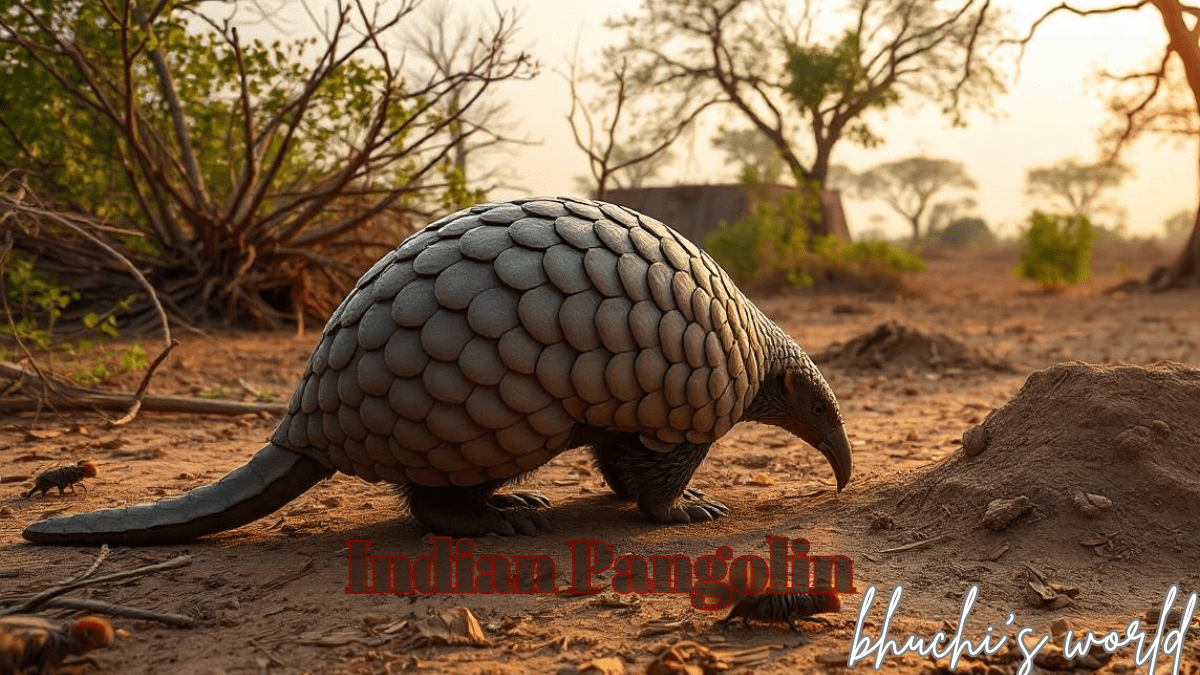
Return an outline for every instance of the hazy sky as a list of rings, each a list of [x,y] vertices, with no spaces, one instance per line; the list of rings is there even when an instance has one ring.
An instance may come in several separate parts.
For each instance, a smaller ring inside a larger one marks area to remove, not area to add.
[[[1103,91],[1094,74],[1104,67],[1117,71],[1142,68],[1157,56],[1165,38],[1158,14],[1148,7],[1143,12],[1084,18],[1061,14],[1044,24],[1026,54],[1020,79],[997,101],[998,117],[972,113],[967,129],[952,129],[934,109],[892,111],[874,127],[888,142],[871,151],[843,142],[836,147],[833,160],[859,171],[880,162],[920,153],[962,161],[979,184],[980,213],[992,224],[1012,230],[1033,208],[1024,195],[1025,169],[1074,156],[1090,162],[1096,157],[1096,131],[1105,119]],[[501,5],[521,8],[520,40],[544,66],[540,78],[508,87],[513,115],[527,135],[542,144],[514,150],[508,160],[519,178],[520,189],[499,191],[493,196],[510,197],[519,193],[574,194],[579,190],[572,178],[588,173],[583,154],[574,146],[565,117],[570,102],[561,72],[576,49],[585,59],[619,38],[602,26],[605,19],[638,8],[638,0],[501,0]],[[1136,172],[1114,197],[1126,211],[1129,232],[1157,233],[1164,219],[1182,208],[1195,208],[1197,197],[1197,148],[1194,141],[1181,148],[1148,138],[1131,147],[1126,159]],[[704,139],[700,139],[692,163],[668,172],[667,182],[729,181],[734,176]],[[903,234],[905,226],[880,203],[846,201],[851,228],[860,232],[872,226],[871,213],[887,214],[887,230]],[[1010,10],[1012,24],[1023,30],[1056,0],[996,0]],[[456,10],[490,6],[490,0],[455,1]],[[1086,0],[1080,6],[1100,6]]]
[[[996,102],[996,114],[971,113],[967,128],[952,128],[934,107],[892,110],[872,127],[887,143],[870,151],[843,140],[834,150],[833,161],[859,171],[878,163],[917,154],[960,160],[978,183],[979,214],[1002,232],[1013,233],[1034,206],[1024,195],[1025,170],[1075,156],[1087,162],[1097,159],[1097,130],[1109,118],[1103,104],[1108,87],[1095,75],[1104,68],[1121,73],[1155,66],[1166,38],[1158,13],[1149,7],[1139,12],[1082,18],[1060,13],[1043,25],[1026,52],[1021,76]],[[536,146],[516,147],[503,157],[515,187],[494,191],[494,199],[524,195],[577,195],[580,189],[575,178],[589,173],[583,153],[575,147],[565,117],[571,103],[563,74],[572,55],[578,53],[584,66],[595,62],[602,47],[619,42],[621,36],[604,28],[605,19],[636,10],[641,0],[494,0],[500,6],[520,12],[518,44],[532,53],[542,66],[540,76],[529,82],[504,83],[499,92],[510,101],[511,133],[539,142]],[[1166,218],[1182,209],[1195,209],[1197,201],[1197,144],[1194,139],[1182,147],[1149,137],[1129,147],[1123,158],[1135,171],[1113,198],[1124,209],[1129,233],[1158,234]],[[679,161],[665,172],[663,184],[734,181],[735,173],[701,136],[690,148],[678,148]],[[860,232],[880,225],[872,221],[884,214],[883,226],[890,234],[905,235],[907,226],[882,203],[845,200],[851,232]],[[1011,25],[1023,33],[1034,20],[1059,0],[993,0],[993,5],[1008,9]],[[454,12],[483,17],[491,14],[493,0],[448,0]],[[836,0],[814,0],[824,13],[832,13]],[[1079,7],[1107,6],[1095,0],[1076,0]],[[732,113],[730,126],[749,126]],[[297,8],[294,26],[308,23]]]

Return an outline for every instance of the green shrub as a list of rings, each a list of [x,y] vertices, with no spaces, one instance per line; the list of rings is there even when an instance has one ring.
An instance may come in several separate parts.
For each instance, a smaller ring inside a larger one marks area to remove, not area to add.
[[[808,224],[814,219],[816,206],[806,201],[801,194],[790,193],[778,200],[758,202],[746,217],[704,237],[704,248],[740,283],[756,285],[776,285],[784,283],[798,287],[809,287],[818,280],[833,277],[863,277],[893,281],[902,272],[923,271],[926,266],[921,257],[887,242],[843,242],[830,235],[810,235]]]
[[[72,376],[77,382],[87,385],[101,384],[111,378],[114,370],[122,374],[149,367],[143,346],[135,343],[113,354],[97,348],[120,335],[116,313],[127,309],[134,303],[135,296],[128,297],[104,313],[86,312],[78,320],[84,329],[69,337],[58,330],[58,322],[70,305],[82,297],[79,292],[63,284],[55,276],[45,274],[36,268],[35,262],[17,253],[0,256],[0,285],[3,289],[7,311],[0,310],[0,360],[24,355],[24,349],[44,351],[52,358],[57,351],[85,361],[72,369]]]
[[[1020,260],[1015,271],[1020,276],[1040,284],[1047,289],[1055,289],[1082,281],[1088,276],[1090,254],[1096,238],[1096,232],[1086,217],[1051,215],[1035,211],[1032,215],[1029,228],[1022,234],[1022,248]]]

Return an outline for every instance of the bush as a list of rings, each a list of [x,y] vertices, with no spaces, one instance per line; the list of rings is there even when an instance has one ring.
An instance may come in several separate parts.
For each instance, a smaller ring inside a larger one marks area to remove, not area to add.
[[[1047,289],[1055,289],[1082,281],[1088,276],[1090,254],[1096,238],[1096,232],[1086,217],[1050,215],[1035,211],[1031,218],[1030,227],[1022,234],[1022,248],[1020,261],[1015,271],[1019,276],[1038,283]]]
[[[776,201],[757,203],[746,217],[705,237],[704,248],[740,283],[756,285],[774,285],[785,284],[797,287],[809,287],[821,278],[850,277],[893,280],[902,272],[923,271],[926,263],[917,255],[887,242],[843,242],[830,235],[811,236],[808,226],[815,209],[800,194],[791,193]]]
[[[968,249],[988,247],[997,245],[997,239],[995,235],[981,218],[970,217],[968,218],[959,218],[948,224],[945,228],[931,232],[927,237],[928,241],[935,242],[954,249]]]

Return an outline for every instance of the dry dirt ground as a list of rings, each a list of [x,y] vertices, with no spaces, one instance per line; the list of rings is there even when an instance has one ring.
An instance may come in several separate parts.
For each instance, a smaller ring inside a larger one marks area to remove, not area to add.
[[[709,524],[672,527],[650,525],[630,506],[614,501],[584,452],[568,452],[537,473],[527,486],[551,497],[556,532],[532,538],[486,538],[475,541],[475,555],[551,554],[557,562],[556,585],[567,587],[571,539],[603,539],[618,554],[705,556],[722,546],[766,556],[766,535],[808,539],[812,555],[844,555],[852,560],[855,588],[827,625],[802,622],[798,633],[781,624],[717,627],[721,614],[691,608],[687,595],[544,594],[522,595],[347,595],[349,540],[370,539],[375,553],[417,557],[433,549],[401,511],[391,488],[336,476],[260,523],[187,545],[112,550],[98,575],[190,555],[194,563],[176,571],[92,587],[71,595],[195,617],[193,629],[115,617],[130,636],[95,657],[101,673],[451,673],[713,672],[843,672],[864,590],[874,584],[879,593],[862,632],[878,638],[887,598],[898,584],[905,590],[889,632],[896,639],[954,628],[968,588],[978,585],[978,600],[962,633],[973,640],[1029,625],[1037,636],[1070,627],[1117,631],[1160,604],[1169,586],[1200,590],[1200,382],[1193,371],[1062,368],[1038,374],[1018,396],[1031,373],[1068,361],[1146,366],[1165,359],[1200,368],[1200,291],[1147,295],[1103,292],[1169,259],[1170,251],[1128,246],[1098,252],[1092,281],[1059,294],[1046,294],[1011,275],[1014,251],[939,254],[899,292],[823,291],[756,295],[755,301],[815,356],[840,399],[856,454],[854,480],[835,496],[830,469],[818,453],[777,428],[742,424],[719,442],[693,482],[732,508],[732,515]],[[266,416],[220,417],[144,414],[132,425],[110,431],[96,414],[0,418],[0,553],[0,606],[82,573],[97,555],[94,549],[32,546],[18,536],[23,526],[50,515],[162,498],[211,482],[255,453],[276,423]],[[155,393],[244,395],[239,380],[287,400],[314,336],[237,333],[188,336],[153,382]],[[101,473],[79,494],[18,499],[40,469],[85,457],[97,459]],[[1063,665],[1045,649],[1038,668],[1108,673],[1145,672],[1129,646],[1112,657]],[[445,644],[433,621],[465,606],[479,622],[474,644]],[[883,668],[897,673],[944,669],[945,662],[889,654]],[[1021,658],[1000,653],[988,663],[964,661],[958,672],[1013,673]],[[1183,648],[1183,672],[1200,669],[1200,627],[1194,626]],[[654,658],[673,645],[695,668]],[[132,374],[116,383],[128,390],[137,385]]]

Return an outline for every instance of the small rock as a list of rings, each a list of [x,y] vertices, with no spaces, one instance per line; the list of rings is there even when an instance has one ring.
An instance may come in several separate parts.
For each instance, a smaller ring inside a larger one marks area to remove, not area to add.
[[[968,457],[973,457],[977,456],[986,450],[990,439],[987,429],[981,425],[976,425],[963,434],[963,453]]]
[[[1081,491],[1077,491],[1073,497],[1073,504],[1076,511],[1082,515],[1089,517],[1094,517],[1112,508],[1113,502],[1109,499],[1101,495]]]
[[[1150,428],[1157,440],[1162,441],[1170,435],[1171,429],[1170,425],[1166,422],[1162,420],[1155,420],[1151,423]]]
[[[627,672],[624,663],[621,659],[614,657],[608,657],[604,658],[596,659],[582,665],[577,672],[581,675],[623,675]]]
[[[1057,642],[1061,642],[1063,638],[1068,630],[1076,630],[1076,628],[1068,618],[1064,617],[1060,617],[1051,622],[1051,631],[1052,639]]]
[[[0,517],[11,517],[13,512],[12,508],[6,505],[4,506],[0,506]]]
[[[745,482],[750,485],[761,486],[770,486],[775,484],[775,479],[770,475],[764,472],[756,472]]]
[[[998,531],[1006,529],[1016,520],[1035,507],[1026,496],[1020,496],[1012,499],[998,499],[991,501],[981,519],[984,526],[994,531]]]
[[[1155,443],[1151,429],[1145,426],[1138,425],[1125,430],[1118,435],[1115,440],[1115,447],[1120,454],[1135,457],[1146,455],[1153,450]]]

